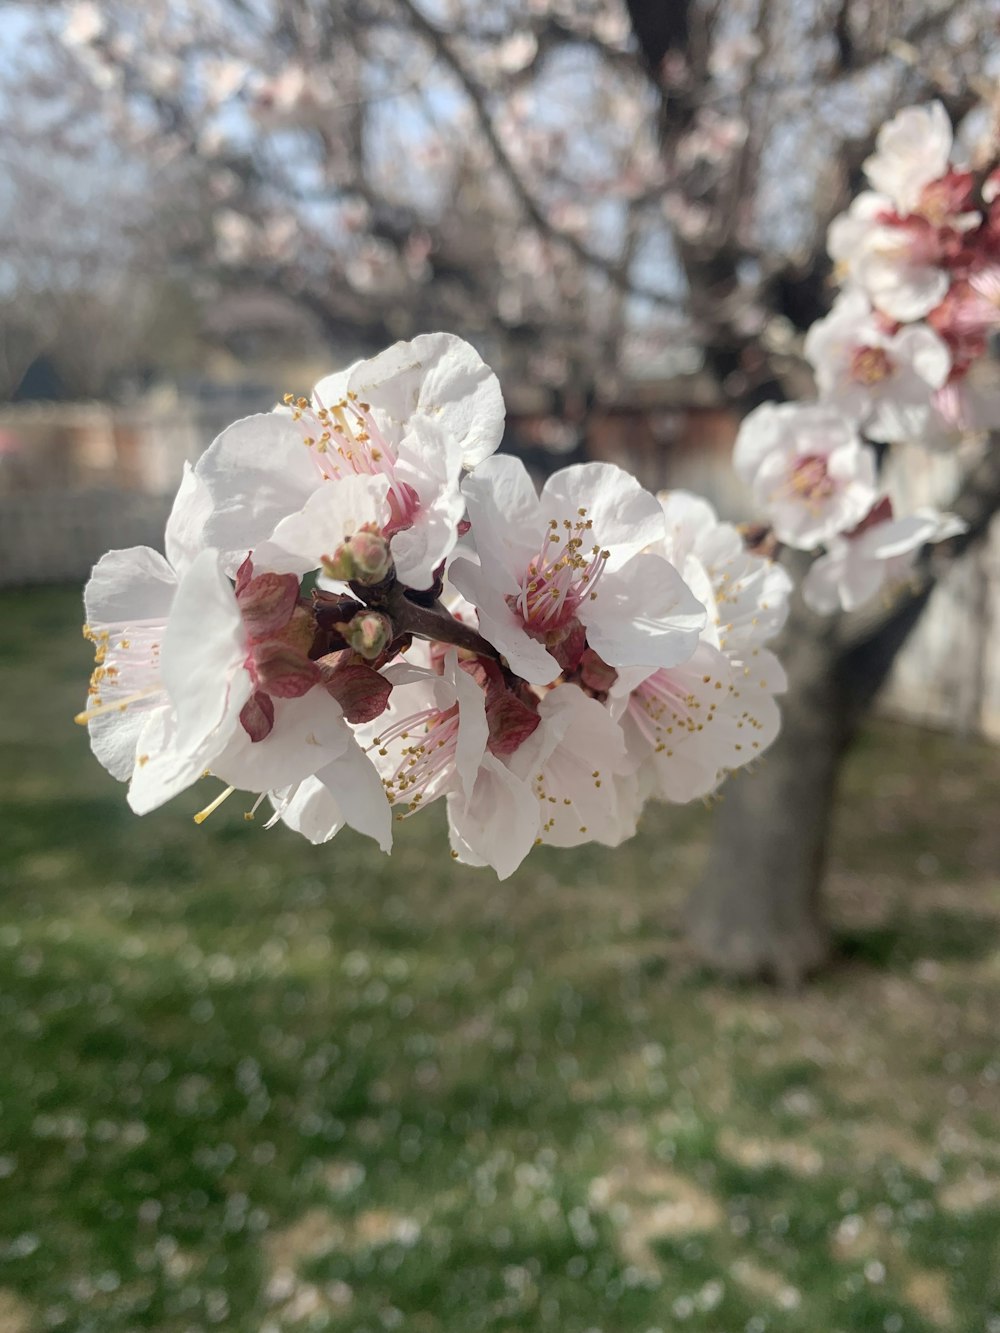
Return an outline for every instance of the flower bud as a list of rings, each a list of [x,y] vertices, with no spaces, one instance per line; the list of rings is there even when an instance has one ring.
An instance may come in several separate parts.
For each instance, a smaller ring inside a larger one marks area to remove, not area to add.
[[[348,537],[332,556],[325,555],[320,558],[323,570],[328,577],[342,581],[352,581],[367,585],[381,583],[392,571],[393,563],[388,541],[377,528],[367,524]]]
[[[357,572],[356,580],[364,584],[374,584],[383,581],[392,569],[393,563],[388,540],[377,530],[365,526],[348,539]]]
[[[388,617],[377,611],[366,610],[358,614],[349,623],[338,625],[338,629],[348,644],[363,657],[369,660],[377,658],[388,646],[392,640],[394,634],[392,623]]]

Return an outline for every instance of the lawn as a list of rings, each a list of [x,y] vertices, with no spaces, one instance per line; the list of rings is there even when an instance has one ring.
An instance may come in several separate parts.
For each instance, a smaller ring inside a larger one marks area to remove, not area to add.
[[[75,593],[57,588],[0,595],[0,1333],[63,1328],[78,1333],[318,1330],[424,1333],[767,1333],[1000,1333],[1000,830],[1000,753],[985,746],[882,723],[867,733],[850,762],[839,809],[829,896],[844,958],[802,996],[725,986],[702,974],[685,953],[677,909],[697,875],[711,821],[707,810],[652,810],[639,837],[621,851],[539,852],[507,883],[451,864],[434,813],[402,825],[393,859],[347,833],[325,849],[245,821],[235,796],[199,829],[190,819],[210,790],[138,821],[72,724],[90,668]]]

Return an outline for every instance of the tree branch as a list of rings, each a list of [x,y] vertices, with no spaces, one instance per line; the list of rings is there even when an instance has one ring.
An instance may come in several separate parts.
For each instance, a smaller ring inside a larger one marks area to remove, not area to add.
[[[660,307],[676,310],[676,302],[663,292],[632,281],[625,266],[607,258],[589,247],[577,237],[558,228],[548,219],[501,142],[486,104],[486,92],[477,82],[453,50],[445,33],[424,16],[410,0],[397,0],[416,30],[429,42],[436,53],[459,82],[470,101],[477,120],[496,162],[529,220],[536,229],[552,241],[564,247],[586,266],[605,275],[614,285],[628,294],[641,297]]]

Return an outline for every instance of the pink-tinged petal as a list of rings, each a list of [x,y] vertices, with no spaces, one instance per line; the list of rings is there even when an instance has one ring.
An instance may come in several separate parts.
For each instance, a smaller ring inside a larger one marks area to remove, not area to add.
[[[593,541],[610,550],[609,569],[617,568],[632,556],[666,536],[666,523],[659,501],[628,473],[611,463],[594,462],[571,466],[554,473],[545,483],[539,501],[539,507],[544,523],[554,518],[561,524],[565,518],[575,524],[580,516],[592,521]]]
[[[313,775],[342,754],[353,739],[338,704],[324,692],[317,690],[304,697],[275,700],[274,725],[269,735],[259,742],[253,743],[243,729],[239,727],[227,746],[210,764],[211,771],[233,787],[258,792],[286,787]]]
[[[211,495],[206,484],[189,463],[185,462],[182,480],[166,523],[165,536],[165,548],[168,560],[178,574],[183,574],[206,544],[205,526],[213,507]]]
[[[204,527],[205,543],[223,552],[229,569],[234,569],[249,552],[268,539],[281,520],[300,510],[320,483],[320,473],[303,438],[303,431],[288,412],[274,412],[247,417],[233,424],[216,439],[197,464],[196,471],[211,496],[212,508]]]
[[[541,643],[526,633],[519,618],[507,605],[502,588],[479,565],[459,557],[449,567],[449,578],[456,588],[477,608],[480,632],[504,657],[514,672],[530,684],[549,684],[561,674],[561,666]]]
[[[458,860],[467,864],[492,867],[500,880],[506,879],[518,868],[534,844],[539,826],[539,803],[526,782],[514,776],[499,760],[487,753],[478,771],[472,793],[466,798],[457,793],[450,794],[447,801],[451,847]]]
[[[179,584],[162,644],[161,677],[177,712],[177,743],[182,749],[198,747],[228,717],[238,713],[249,694],[249,677],[242,667],[247,651],[246,634],[233,590],[223,571],[219,552],[207,550],[199,555]]]
[[[531,707],[504,685],[500,684],[489,688],[487,696],[486,714],[489,731],[488,751],[492,754],[502,758],[514,753],[535,730],[540,721],[537,709]]]
[[[512,588],[529,561],[537,555],[545,535],[546,520],[542,514],[534,484],[521,461],[505,454],[488,459],[465,479],[462,486],[478,554],[484,565],[497,573],[510,575]]]
[[[677,665],[692,655],[706,622],[706,608],[694,596],[676,569],[666,560],[652,553],[641,553],[615,571],[607,571],[598,582],[595,595],[581,605],[579,615],[586,627],[590,646],[610,665],[664,667]]]
[[[367,524],[383,527],[389,520],[388,490],[389,484],[387,477],[363,475],[325,481],[307,497],[300,508],[281,519],[255,554],[255,562],[277,572],[303,574],[319,568],[322,555],[332,555],[348,536]]]
[[[460,445],[464,467],[473,468],[497,450],[503,435],[505,411],[498,379],[470,344],[451,334],[432,332],[392,346],[372,359],[352,367],[348,388],[370,403],[375,417],[394,444],[402,438],[412,417],[423,414],[436,422]]]

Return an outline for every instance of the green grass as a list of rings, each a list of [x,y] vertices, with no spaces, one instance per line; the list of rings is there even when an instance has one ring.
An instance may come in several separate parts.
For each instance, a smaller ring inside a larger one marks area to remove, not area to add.
[[[0,596],[0,1333],[59,1328],[81,1333],[310,1330],[487,1332],[918,1333],[1000,1331],[1000,886],[1000,756],[990,748],[882,723],[866,735],[849,764],[838,815],[830,898],[845,958],[802,997],[724,986],[706,978],[685,952],[675,914],[701,863],[711,817],[703,810],[652,810],[639,837],[620,851],[539,852],[506,884],[449,863],[437,811],[402,825],[393,859],[347,833],[325,849],[244,821],[234,798],[199,829],[190,821],[205,792],[139,821],[71,723],[90,667],[73,592],[36,589]]]

